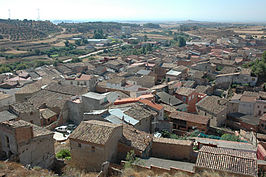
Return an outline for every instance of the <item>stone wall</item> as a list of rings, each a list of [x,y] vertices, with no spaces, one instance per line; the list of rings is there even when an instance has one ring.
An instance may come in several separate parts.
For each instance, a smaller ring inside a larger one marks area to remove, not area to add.
[[[153,139],[152,148],[152,156],[155,157],[167,159],[176,160],[187,160],[187,161],[191,160],[191,156],[193,152],[193,146],[192,141],[190,144],[190,141],[186,141],[189,143],[184,143],[180,141],[180,144],[178,144],[179,139],[178,141],[177,139],[174,143],[170,141],[168,142],[162,142],[154,140]]]

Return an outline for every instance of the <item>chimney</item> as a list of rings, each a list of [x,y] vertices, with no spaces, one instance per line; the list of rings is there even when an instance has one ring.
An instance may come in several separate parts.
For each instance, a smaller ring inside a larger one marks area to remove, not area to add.
[[[122,121],[124,121],[124,114],[122,117]]]

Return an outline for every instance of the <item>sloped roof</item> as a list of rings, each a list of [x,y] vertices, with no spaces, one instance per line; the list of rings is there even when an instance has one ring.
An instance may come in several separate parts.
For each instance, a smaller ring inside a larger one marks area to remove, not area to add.
[[[185,120],[183,121],[193,122],[195,123],[207,125],[210,119],[209,117],[208,119],[208,117],[195,114],[188,113],[184,112],[177,111],[172,113],[168,116],[173,119]]]
[[[163,109],[163,106],[159,104],[154,103],[151,101],[146,99],[142,99],[141,101],[140,99],[140,102],[154,109],[159,110],[159,111]]]
[[[122,143],[132,147],[141,151],[146,151],[144,150],[148,147],[152,140],[152,135],[149,134],[145,132],[141,131],[140,131],[136,129],[132,126],[124,124],[123,127],[123,135],[120,141]]]
[[[102,145],[105,145],[108,141],[112,135],[114,131],[117,127],[121,127],[121,125],[114,124],[102,121],[92,120],[88,121],[82,121],[80,124],[73,132],[69,137],[70,139],[79,140],[85,142]]]
[[[176,98],[176,97],[169,94],[165,92],[159,92],[155,94],[160,98],[160,101],[166,104],[168,104],[172,106],[178,105],[183,103],[182,101]]]
[[[195,92],[195,89],[183,87],[180,88],[175,92],[180,95],[188,96],[194,92]]]
[[[222,111],[227,108],[227,102],[229,102],[225,99],[215,96],[207,96],[204,98],[196,104],[196,106],[201,108],[209,112],[216,114],[220,113]]]
[[[258,176],[258,168],[256,156],[256,153],[253,152],[234,150],[222,148],[216,148],[208,146],[204,146],[200,149],[196,163],[196,167],[198,167],[207,168],[212,170],[216,170],[243,175]]]

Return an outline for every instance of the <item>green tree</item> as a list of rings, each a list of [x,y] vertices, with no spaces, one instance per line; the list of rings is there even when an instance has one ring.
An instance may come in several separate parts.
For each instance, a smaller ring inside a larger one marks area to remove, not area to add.
[[[146,42],[148,39],[147,35],[144,35],[144,41]]]
[[[77,46],[81,46],[82,44],[82,40],[80,39],[76,40],[75,39],[75,43]]]
[[[180,36],[178,39],[178,46],[180,47],[184,47],[186,45],[186,41],[185,38]]]
[[[69,41],[67,40],[64,42],[65,46],[65,47],[69,47],[70,45]]]
[[[221,136],[221,140],[234,141],[238,141],[239,143],[240,139],[238,136],[237,136],[230,134],[224,134]]]
[[[69,150],[67,149],[63,149],[61,150],[56,154],[56,158],[64,159],[69,160],[71,158],[71,154]]]

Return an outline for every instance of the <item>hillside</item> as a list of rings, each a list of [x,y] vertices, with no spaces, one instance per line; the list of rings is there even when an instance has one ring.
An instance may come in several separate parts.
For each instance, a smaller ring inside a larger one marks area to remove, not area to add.
[[[131,26],[131,28],[135,29],[139,28],[139,25],[135,24],[120,23],[114,22],[86,22],[84,23],[63,23],[57,24],[60,26],[67,29],[66,30],[67,32],[76,33],[78,32],[81,33],[94,32],[92,31],[101,29],[106,33],[114,32],[118,32],[121,31],[122,26]]]
[[[8,20],[0,19],[0,38],[1,36],[5,39],[8,39],[13,41],[24,40],[31,40],[45,38],[49,36],[49,34],[50,34],[62,31],[61,30],[60,28],[49,21],[45,21],[21,20]]]

